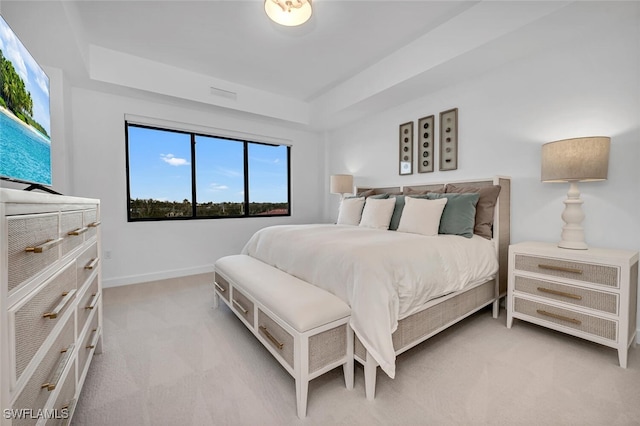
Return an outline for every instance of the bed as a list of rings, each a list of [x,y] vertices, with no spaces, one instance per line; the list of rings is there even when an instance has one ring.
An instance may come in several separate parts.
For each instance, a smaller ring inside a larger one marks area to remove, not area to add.
[[[244,253],[330,292],[350,304],[352,311],[351,325],[356,335],[354,359],[364,365],[366,397],[373,400],[378,366],[393,379],[395,372],[395,357],[471,314],[493,303],[493,316],[498,317],[500,299],[506,294],[508,247],[510,240],[510,177],[495,177],[487,179],[395,187],[357,187],[356,194],[384,198],[386,194],[406,201],[410,196],[434,199],[452,196],[424,194],[486,193],[498,191],[490,208],[492,217],[480,232],[475,227],[471,236],[446,235],[428,236],[337,224],[297,225],[284,225],[269,227],[256,232],[243,249]],[[406,207],[404,213],[408,217],[410,209]],[[474,224],[479,227],[479,215]]]

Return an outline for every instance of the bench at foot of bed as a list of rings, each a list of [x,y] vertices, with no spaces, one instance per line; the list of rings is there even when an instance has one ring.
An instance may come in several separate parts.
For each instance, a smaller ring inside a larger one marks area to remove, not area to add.
[[[306,417],[308,382],[338,366],[343,365],[346,387],[352,390],[354,381],[353,362],[353,333],[349,325],[350,309],[348,305],[332,294],[246,255],[235,255],[222,258],[215,262],[214,306],[222,299],[258,339],[296,380],[297,416],[301,418]]]

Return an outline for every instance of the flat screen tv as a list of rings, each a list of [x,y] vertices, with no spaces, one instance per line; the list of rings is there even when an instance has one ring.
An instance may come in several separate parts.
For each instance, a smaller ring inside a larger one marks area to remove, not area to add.
[[[49,94],[49,78],[23,45],[4,19],[0,15],[0,178],[3,179],[41,186],[51,186],[50,99]]]

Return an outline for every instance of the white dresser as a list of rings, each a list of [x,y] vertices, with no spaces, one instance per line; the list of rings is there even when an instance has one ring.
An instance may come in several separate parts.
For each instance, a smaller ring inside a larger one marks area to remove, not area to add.
[[[69,423],[93,354],[102,348],[102,312],[100,258],[100,201],[95,199],[70,197],[0,188],[0,381],[1,425],[63,425]]]
[[[574,250],[558,248],[554,243],[526,242],[509,246],[509,259],[507,314],[507,327],[511,328],[514,318],[521,319],[614,348],[618,350],[620,367],[626,368],[628,349],[636,338],[638,269],[638,252],[634,251],[591,248],[587,250]]]

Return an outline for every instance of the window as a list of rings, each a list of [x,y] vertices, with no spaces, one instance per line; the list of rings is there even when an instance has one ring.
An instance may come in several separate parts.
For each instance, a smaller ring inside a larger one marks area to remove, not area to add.
[[[161,128],[125,122],[127,154],[128,221],[269,216],[290,216],[290,147]]]

